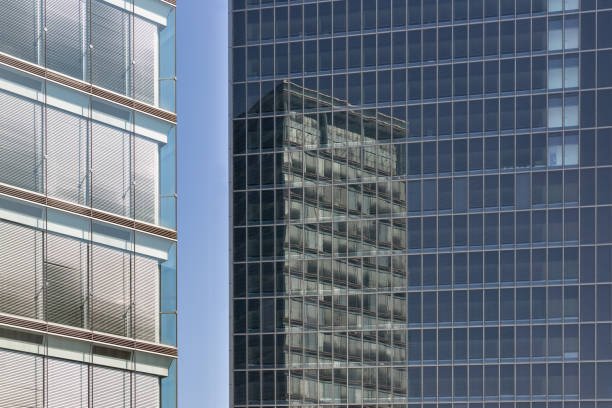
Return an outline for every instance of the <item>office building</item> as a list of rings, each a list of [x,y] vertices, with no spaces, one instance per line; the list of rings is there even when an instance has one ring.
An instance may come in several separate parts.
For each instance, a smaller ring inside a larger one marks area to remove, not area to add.
[[[595,408],[612,406],[612,70],[612,2],[601,0],[233,0],[230,11],[231,337],[231,407],[260,406],[427,408]]]
[[[175,101],[175,0],[2,0],[0,16],[0,407],[161,407],[176,407],[176,124]]]

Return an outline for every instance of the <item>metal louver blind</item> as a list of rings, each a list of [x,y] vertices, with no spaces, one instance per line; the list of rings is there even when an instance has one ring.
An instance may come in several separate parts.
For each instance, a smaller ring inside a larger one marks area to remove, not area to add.
[[[43,357],[5,350],[0,350],[0,408],[14,408],[18,407],[39,408],[43,408]]]
[[[43,298],[42,289],[43,285],[42,262],[42,232],[0,220],[0,312],[38,319],[42,319],[42,302]]]
[[[86,27],[87,9],[86,0],[46,0],[46,59],[47,67],[79,79],[85,79],[83,73],[87,71],[86,66],[88,48],[87,31]]]
[[[10,350],[0,349],[0,408],[85,408],[89,407],[100,408],[160,408],[160,377],[153,375],[93,365],[75,361],[47,358],[47,365],[44,369],[44,357]],[[42,387],[46,377],[46,392]]]
[[[88,408],[88,366],[82,363],[53,359],[48,359],[47,384],[47,399],[48,403],[47,408]]]
[[[135,216],[139,220],[151,223],[157,223],[158,219],[159,191],[159,148],[158,143],[152,140],[139,137],[135,137]]]
[[[92,125],[92,161],[93,165],[92,184],[92,202],[94,208],[125,216],[132,217],[131,192],[131,136],[127,132],[95,122]]]
[[[88,121],[81,117],[54,108],[48,107],[47,112],[47,191],[50,196],[83,205],[88,204],[88,179],[87,175],[88,165]]]
[[[0,51],[34,63],[38,63],[38,40],[40,37],[40,29],[37,16],[39,15],[38,4],[39,2],[35,0],[0,0],[0,29]]]
[[[133,408],[159,408],[160,404],[160,389],[159,378],[155,376],[137,373],[134,373],[134,397],[135,403]]]
[[[131,80],[130,69],[132,57],[130,51],[131,18],[129,13],[100,0],[93,0],[92,4],[91,41],[93,45],[92,58],[92,80],[94,84],[118,93],[126,95],[131,94]]]
[[[134,292],[135,300],[135,338],[143,340],[153,342],[157,341],[159,310],[159,295],[158,291],[159,283],[159,265],[156,260],[136,255],[135,264]]]
[[[130,408],[131,390],[131,380],[129,372],[116,369],[94,366],[92,370],[92,406],[96,408]]]
[[[138,16],[134,16],[134,85],[135,99],[151,104],[155,104],[156,88],[156,80],[158,40],[158,28],[156,24]]]
[[[89,327],[87,297],[89,284],[87,272],[88,268],[87,244],[78,240],[72,239],[49,233],[47,239],[47,259],[46,263],[47,281],[47,301],[46,305],[47,319],[51,322],[78,327]]]
[[[0,182],[41,193],[43,186],[43,174],[42,109],[40,104],[0,90]]]
[[[92,249],[92,330],[130,337],[131,314],[130,309],[130,286],[131,258],[129,253],[100,246],[94,245]]]

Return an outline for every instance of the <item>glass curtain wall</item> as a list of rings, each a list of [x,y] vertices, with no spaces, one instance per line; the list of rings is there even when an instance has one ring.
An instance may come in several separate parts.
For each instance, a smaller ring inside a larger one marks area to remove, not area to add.
[[[0,216],[0,372],[0,406],[57,407],[176,407],[176,359],[171,356],[177,345],[176,260],[176,207],[175,42],[175,6],[160,0],[0,0]],[[44,326],[47,332],[33,332]]]
[[[0,133],[3,137],[0,143],[0,182],[75,204],[92,207],[110,213],[169,228],[176,229],[176,129],[175,125],[76,91],[26,75],[5,67],[0,67]]]
[[[540,0],[328,0],[311,1],[233,0],[229,17],[231,28],[230,98],[231,208],[231,406],[378,407],[427,408],[606,407],[612,404],[610,345],[612,210],[610,184],[612,76],[607,68],[612,44],[612,4],[602,1]]]
[[[175,112],[175,8],[161,1],[135,0],[110,1],[104,0],[25,0],[17,3],[12,0],[3,0],[2,8],[7,10],[0,19],[0,36],[3,40],[0,51],[32,63],[40,65],[52,70],[163,109]]]

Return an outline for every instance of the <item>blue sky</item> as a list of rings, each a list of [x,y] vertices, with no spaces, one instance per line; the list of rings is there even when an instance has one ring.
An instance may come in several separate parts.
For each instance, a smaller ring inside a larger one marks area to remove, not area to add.
[[[228,402],[228,324],[228,220],[227,77],[227,20],[227,0],[179,0],[177,9],[178,125],[179,263],[179,403],[179,407],[228,407]]]

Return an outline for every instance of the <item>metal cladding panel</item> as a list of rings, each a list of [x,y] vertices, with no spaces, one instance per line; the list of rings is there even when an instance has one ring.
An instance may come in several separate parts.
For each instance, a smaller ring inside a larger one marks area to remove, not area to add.
[[[0,408],[14,408],[18,407],[39,408],[43,408],[43,357],[5,350],[0,350]]]
[[[2,10],[0,17],[0,51],[31,62],[37,62],[38,57],[37,52],[38,48],[37,43],[40,36],[40,28],[37,21],[40,10],[39,1],[33,0],[23,0],[19,1],[9,0],[0,0],[0,10]]]
[[[94,208],[124,216],[132,217],[131,192],[131,164],[132,150],[130,133],[95,122],[92,122],[92,162],[93,166],[92,185],[92,200]]]
[[[88,365],[81,363],[55,359],[49,359],[47,367],[47,394],[48,408],[88,408]]]
[[[135,263],[134,291],[135,297],[135,337],[136,339],[154,342],[158,341],[157,335],[158,331],[159,307],[159,265],[156,260],[140,256],[136,256]]]
[[[158,377],[139,373],[134,373],[134,403],[133,408],[160,408],[160,383]]]
[[[46,63],[48,68],[79,79],[84,79],[84,72],[86,72],[87,57],[86,46],[88,42],[86,25],[87,11],[87,0],[46,0]]]
[[[131,257],[128,253],[100,246],[94,244],[92,251],[92,330],[127,337],[131,336],[131,290],[130,286],[131,264]]]
[[[123,95],[131,95],[131,55],[130,48],[131,16],[127,11],[117,8],[102,0],[93,0],[91,4],[92,10],[91,30],[92,54],[92,83],[96,85]]]
[[[138,220],[151,223],[156,223],[158,211],[159,183],[159,146],[157,142],[145,138],[135,137],[135,196],[135,216]]]
[[[131,408],[131,397],[132,381],[130,373],[125,371],[97,366],[93,366],[92,371],[92,397],[93,407],[98,408]]]
[[[0,312],[38,319],[42,318],[42,308],[43,296],[42,292],[43,284],[42,249],[42,232],[4,221],[0,221]]]
[[[47,107],[47,191],[50,196],[81,205],[88,205],[88,121],[84,118],[58,109]]]
[[[40,104],[4,91],[0,91],[0,182],[41,193],[43,189],[43,161],[42,108]]]
[[[155,104],[156,83],[157,47],[158,28],[156,24],[136,15],[134,18],[134,37],[133,41],[134,59],[134,98],[140,101],[153,105]]]
[[[48,321],[76,327],[85,328],[89,326],[87,297],[89,285],[87,270],[88,259],[87,244],[81,241],[68,238],[53,234],[48,234],[47,241],[47,260],[46,264],[47,282],[47,298],[46,309]]]

